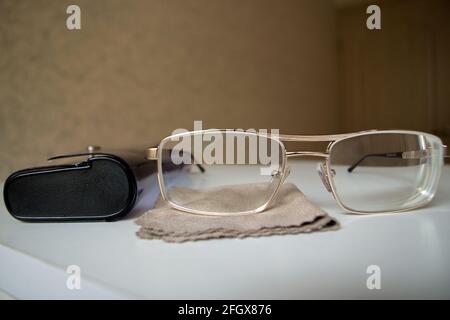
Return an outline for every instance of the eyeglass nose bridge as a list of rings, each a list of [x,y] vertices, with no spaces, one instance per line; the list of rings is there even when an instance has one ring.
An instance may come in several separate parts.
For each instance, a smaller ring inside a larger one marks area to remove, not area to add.
[[[321,179],[324,186],[328,192],[332,192],[332,190],[327,172],[326,167],[326,163],[322,162],[323,163],[318,163],[316,170],[317,170],[318,174]]]

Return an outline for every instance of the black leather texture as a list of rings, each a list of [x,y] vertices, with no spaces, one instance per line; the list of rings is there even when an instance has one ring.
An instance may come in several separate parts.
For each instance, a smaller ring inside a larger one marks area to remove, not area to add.
[[[74,221],[115,220],[125,216],[134,206],[138,200],[151,187],[142,182],[148,176],[156,173],[156,166],[153,162],[145,160],[143,152],[118,151],[114,153],[101,153],[69,155],[63,157],[64,163],[21,170],[10,175],[5,183],[3,192],[6,206],[11,215],[20,220],[27,221]]]

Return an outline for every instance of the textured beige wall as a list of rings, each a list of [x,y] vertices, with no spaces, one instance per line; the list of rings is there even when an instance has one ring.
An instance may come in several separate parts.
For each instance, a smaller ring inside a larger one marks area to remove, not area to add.
[[[353,131],[370,128],[401,128],[425,131],[437,134],[446,141],[450,141],[450,26],[448,22],[448,14],[450,10],[450,0],[378,0],[381,10],[382,30],[372,31],[364,27],[366,19],[365,11],[367,4],[356,5],[342,8],[337,11],[338,30],[338,69],[339,113],[341,117],[341,127],[349,131]]]
[[[336,131],[338,125],[335,94],[336,62],[334,9],[331,1],[301,0],[270,1],[260,0],[182,0],[126,1],[106,0],[86,1],[0,0],[0,174],[2,178],[12,171],[38,162],[51,153],[77,150],[89,144],[120,146],[152,143],[169,134],[176,128],[191,128],[194,120],[204,120],[204,127],[281,128],[286,132],[325,133]],[[73,3],[80,5],[82,12],[82,31],[69,31],[66,27],[66,7]]]

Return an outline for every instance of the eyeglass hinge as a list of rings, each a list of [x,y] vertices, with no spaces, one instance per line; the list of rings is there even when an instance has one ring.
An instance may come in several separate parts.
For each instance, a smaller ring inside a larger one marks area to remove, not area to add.
[[[429,157],[431,153],[429,149],[426,149],[424,150],[406,151],[401,153],[402,158],[405,159],[419,159]]]
[[[147,160],[157,160],[157,155],[158,147],[147,148],[145,156]]]

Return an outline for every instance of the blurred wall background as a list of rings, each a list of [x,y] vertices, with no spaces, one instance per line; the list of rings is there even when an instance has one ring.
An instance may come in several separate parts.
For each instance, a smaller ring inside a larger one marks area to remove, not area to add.
[[[47,155],[57,152],[76,151],[90,144],[120,146],[151,144],[168,135],[176,128],[192,128],[194,120],[202,120],[206,128],[279,128],[287,132],[325,133],[337,131],[335,12],[332,1],[264,0],[130,0],[62,1],[38,0],[0,1],[0,160],[2,177],[13,170],[44,160]],[[70,32],[66,27],[66,7],[74,2],[81,7],[82,29]]]
[[[359,27],[365,25],[366,17],[362,14],[367,7],[367,1],[344,1],[337,11],[338,59],[338,80],[340,127],[350,131],[372,128],[401,128],[432,132],[439,135],[447,140],[450,135],[450,0],[393,0],[377,1],[381,9],[382,30],[374,31]]]
[[[450,130],[450,33],[447,19],[450,2],[445,0],[394,0],[382,1],[348,0],[132,0],[61,1],[52,0],[0,0],[0,178],[15,170],[39,163],[52,153],[79,151],[89,144],[118,147],[133,145],[151,145],[177,128],[191,129],[194,120],[202,120],[205,128],[278,128],[287,133],[323,134],[373,128],[404,128],[430,131],[447,138]],[[366,8],[369,3],[378,3],[382,9],[382,31],[369,31],[366,27]],[[82,30],[72,31],[66,29],[66,7],[73,3],[81,7]]]

